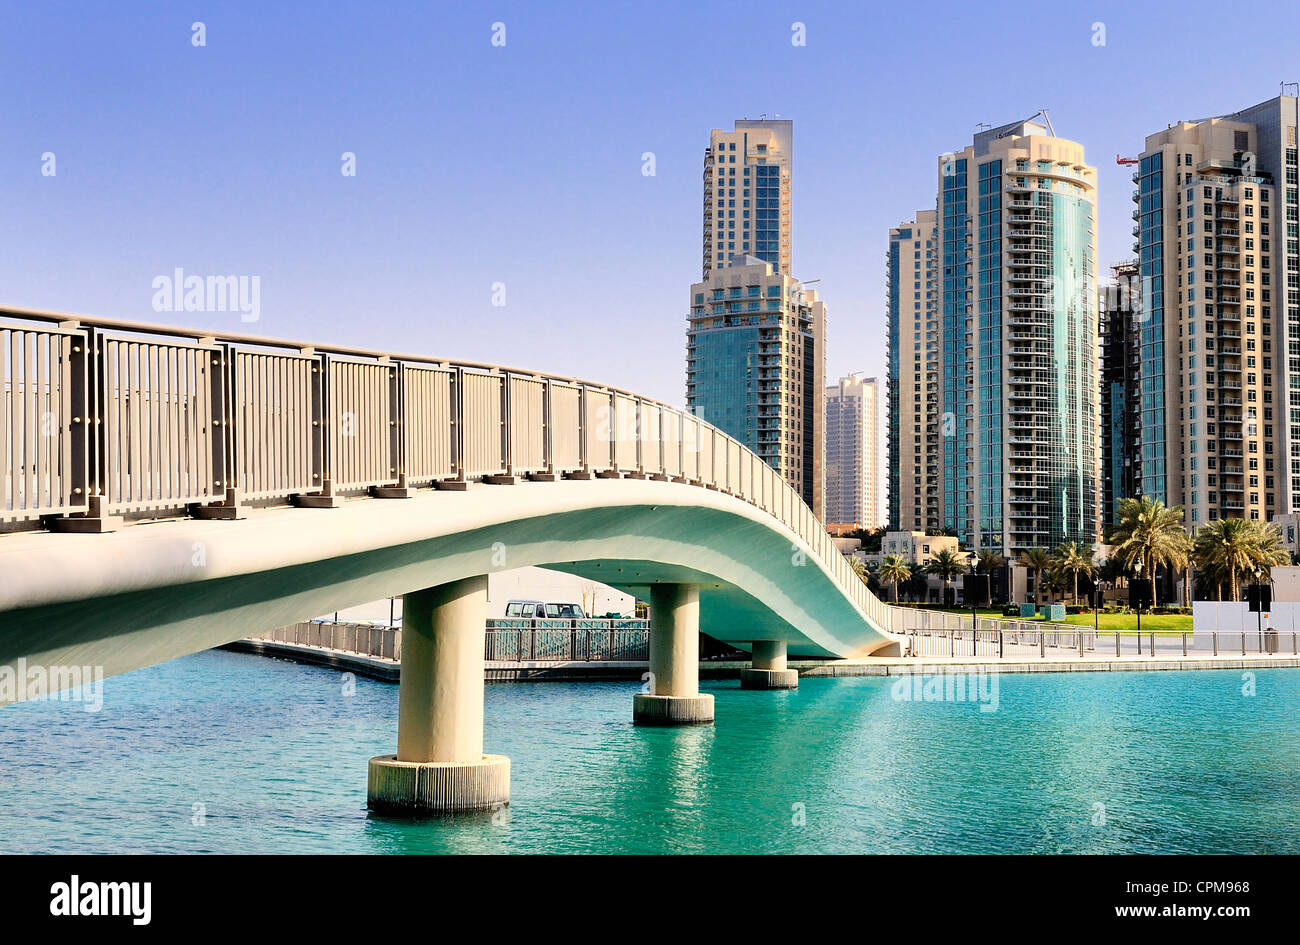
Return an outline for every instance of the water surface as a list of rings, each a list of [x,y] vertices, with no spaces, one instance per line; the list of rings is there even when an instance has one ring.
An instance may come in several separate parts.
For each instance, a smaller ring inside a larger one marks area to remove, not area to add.
[[[292,853],[497,852],[883,852],[894,853],[1063,852],[1300,853],[1300,670],[1256,671],[1252,697],[1240,671],[1037,674],[1000,676],[995,713],[969,703],[898,701],[885,678],[804,679],[795,693],[744,692],[727,680],[704,685],[716,698],[716,725],[679,729],[642,729],[629,724],[635,683],[490,683],[486,699],[486,749],[512,759],[512,804],[499,813],[410,823],[371,815],[364,809],[367,760],[395,749],[398,687],[328,670],[250,655],[211,651],[105,681],[103,710],[89,714],[76,702],[33,702],[0,708],[0,852],[287,852]]]

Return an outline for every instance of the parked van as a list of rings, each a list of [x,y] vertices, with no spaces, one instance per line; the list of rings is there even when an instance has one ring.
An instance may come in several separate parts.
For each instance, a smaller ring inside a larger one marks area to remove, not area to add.
[[[545,602],[534,600],[512,600],[507,603],[505,614],[505,618],[546,618],[550,619],[577,618],[585,618],[586,616],[581,605],[573,603],[553,602]]]

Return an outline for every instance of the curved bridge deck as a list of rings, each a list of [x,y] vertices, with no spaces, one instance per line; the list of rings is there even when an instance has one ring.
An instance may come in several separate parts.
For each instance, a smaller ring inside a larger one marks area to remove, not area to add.
[[[772,468],[742,444],[686,411],[607,385],[510,368],[16,309],[0,310],[0,361],[6,365],[0,424],[0,552],[0,660],[93,663],[119,673],[347,606],[506,568],[545,564],[631,591],[667,582],[700,586],[700,629],[728,642],[784,641],[793,655],[855,657],[892,646],[886,609],[849,567],[812,511]]]

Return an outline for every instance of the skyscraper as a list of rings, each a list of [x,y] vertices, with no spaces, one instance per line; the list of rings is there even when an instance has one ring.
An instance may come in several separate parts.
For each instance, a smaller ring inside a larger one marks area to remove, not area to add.
[[[813,291],[770,263],[742,254],[691,288],[687,362],[687,404],[695,413],[751,448],[797,491],[824,522],[825,379],[825,306]]]
[[[1184,505],[1189,528],[1225,517],[1265,518],[1295,510],[1300,499],[1300,238],[1297,211],[1297,98],[1283,95],[1227,116],[1181,122],[1148,137],[1135,175],[1134,214],[1144,310],[1141,314],[1141,492],[1173,505]]]
[[[864,378],[860,375],[848,375],[826,389],[826,522],[874,527],[881,524],[879,489],[879,400],[880,386],[877,378]]]
[[[1140,280],[1136,260],[1113,265],[1111,284],[1102,287],[1099,300],[1101,352],[1101,382],[1100,386],[1102,479],[1101,496],[1103,530],[1116,523],[1116,513],[1120,499],[1136,496],[1141,477],[1139,456],[1141,446],[1139,421],[1141,396],[1139,339],[1141,304]]]
[[[915,368],[918,336],[902,337],[906,276],[910,273],[915,317],[917,270],[902,271],[902,232],[891,232],[891,261],[897,247],[900,270],[891,272],[891,320],[895,284],[899,287],[898,331],[890,321],[890,363],[899,365],[898,409],[906,402],[904,384],[911,382],[913,402],[937,373],[939,522],[975,550],[990,549],[1009,557],[1029,547],[1050,547],[1064,540],[1097,541],[1099,530],[1099,447],[1096,344],[1096,174],[1079,143],[1056,137],[1045,115],[980,132],[963,151],[939,158],[935,229],[938,343],[922,380]],[[912,422],[912,458],[903,451],[908,433],[900,428],[898,436],[899,477],[924,484],[915,453],[918,423]],[[906,523],[907,485],[900,482],[900,525]]]
[[[914,220],[889,230],[887,315],[888,321],[888,523],[891,530],[922,531],[941,527],[939,448],[942,415],[939,409],[939,295],[937,235],[935,210],[918,211]]]
[[[792,123],[788,120],[736,120],[734,131],[712,130],[704,162],[703,281],[692,285],[687,358],[687,402],[700,416],[746,444],[786,479],[824,521],[825,381],[825,307],[814,290],[805,287],[791,275]]]
[[[704,160],[703,245],[703,276],[706,281],[713,271],[724,267],[734,255],[750,255],[773,264],[777,272],[790,273],[792,269],[791,195],[792,191],[792,122],[788,120],[736,120],[733,132],[712,129]]]

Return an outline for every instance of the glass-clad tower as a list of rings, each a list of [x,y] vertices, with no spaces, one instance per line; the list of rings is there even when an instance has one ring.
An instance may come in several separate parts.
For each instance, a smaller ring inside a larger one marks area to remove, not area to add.
[[[940,157],[937,200],[942,337],[941,367],[943,520],[971,549],[990,549],[1009,557],[1031,547],[1051,547],[1066,539],[1094,543],[1099,537],[1099,409],[1097,383],[1096,169],[1086,164],[1082,145],[1055,136],[1049,125],[1031,119],[980,132],[962,152]]]
[[[825,306],[814,289],[807,288],[769,262],[742,254],[691,288],[687,359],[687,403],[692,411],[752,449],[795,489],[824,522],[825,390]]]

